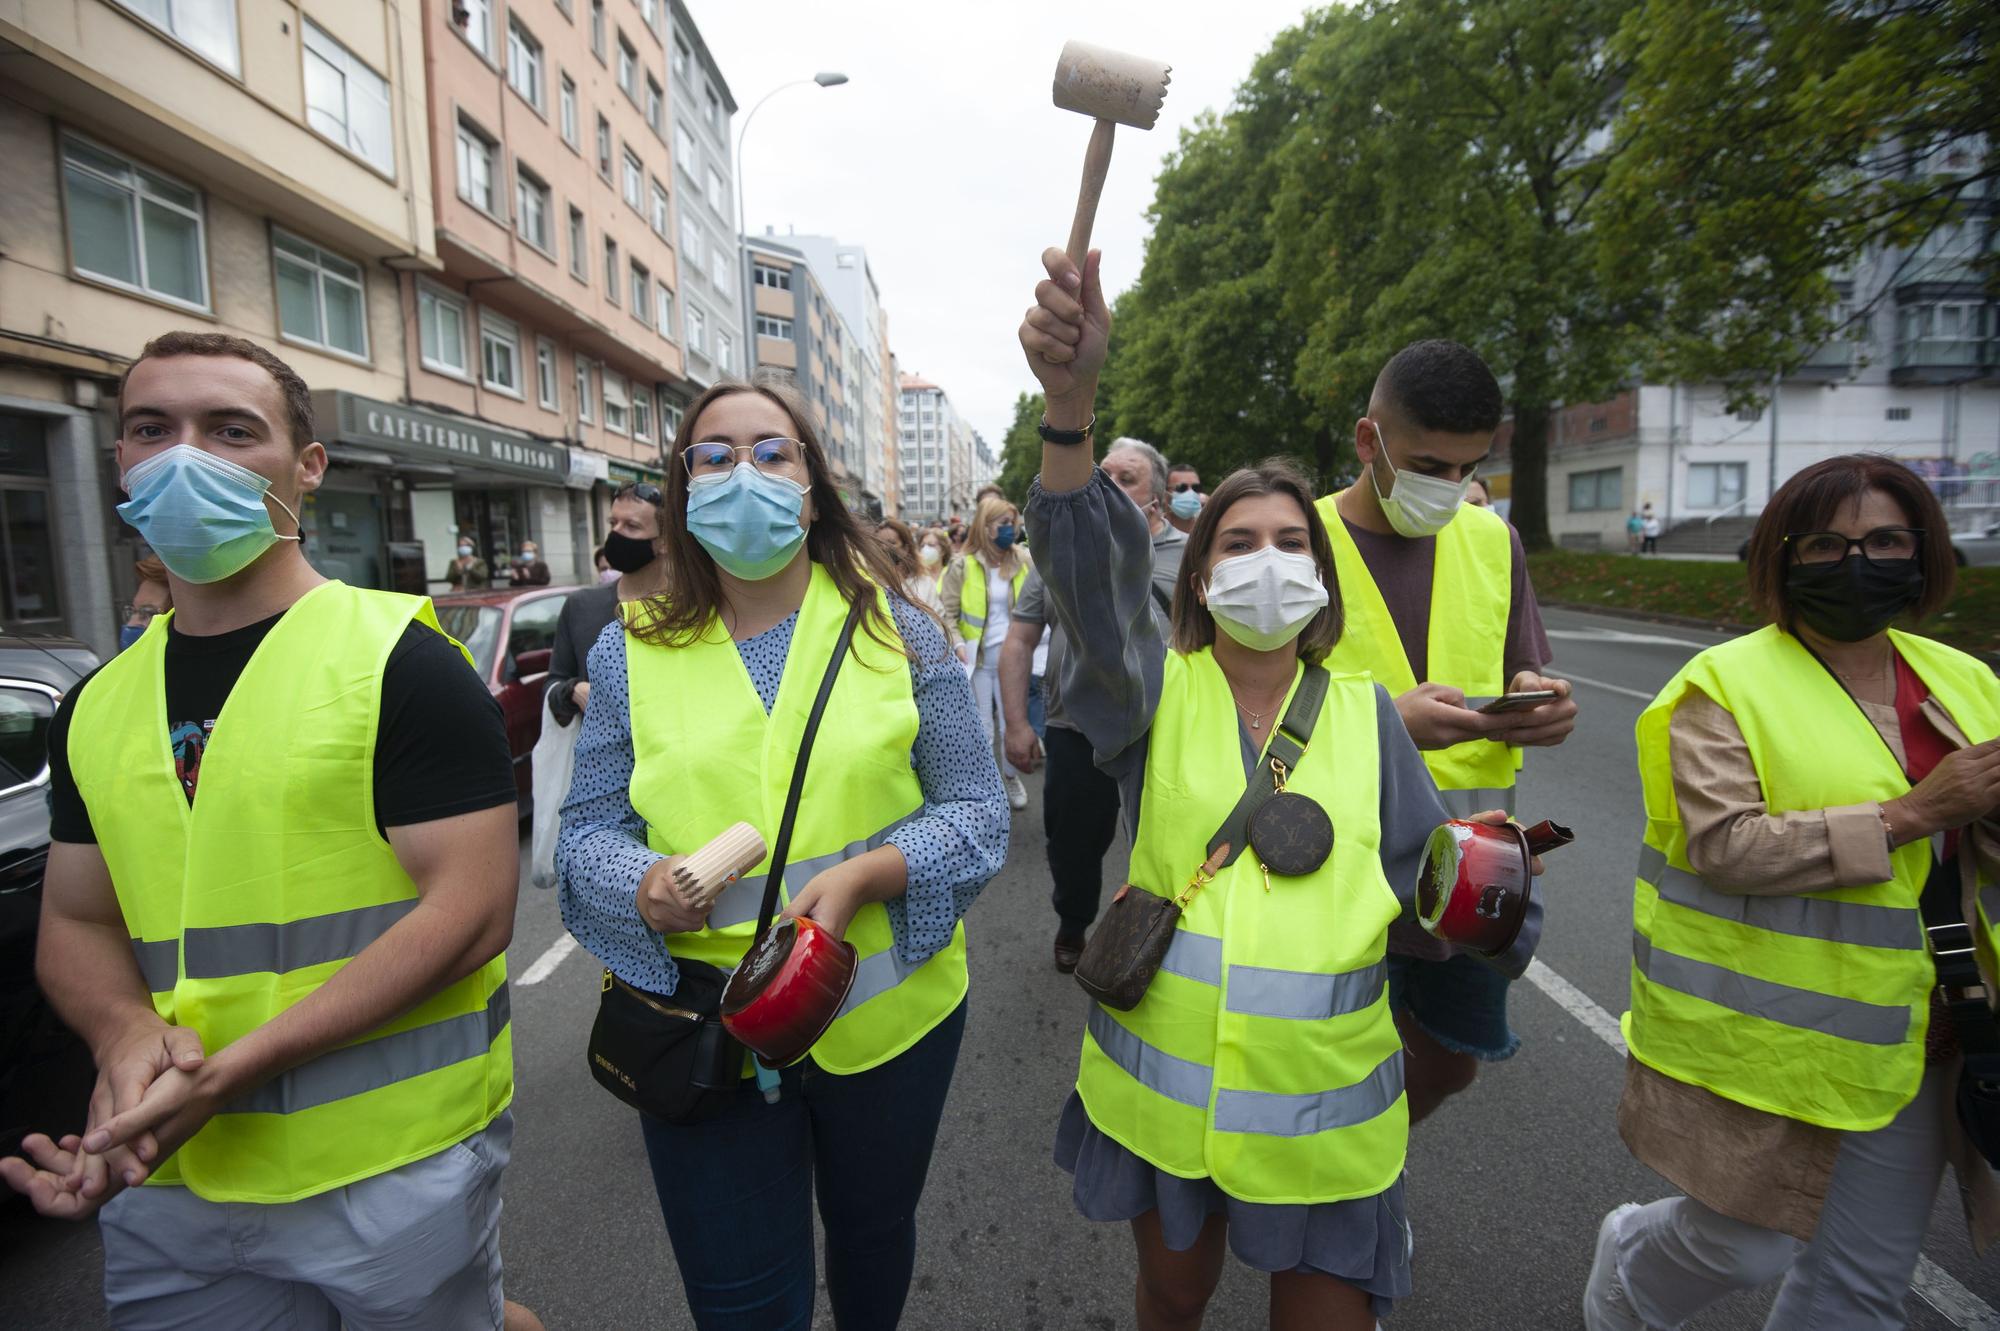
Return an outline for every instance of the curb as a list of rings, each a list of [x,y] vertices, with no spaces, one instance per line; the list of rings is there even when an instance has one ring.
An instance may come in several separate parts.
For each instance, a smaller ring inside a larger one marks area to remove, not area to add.
[[[1640,622],[1653,623],[1722,633],[1741,634],[1753,632],[1759,627],[1662,612],[1656,612],[1619,606],[1596,605],[1578,602],[1537,598],[1540,606],[1556,608]]]

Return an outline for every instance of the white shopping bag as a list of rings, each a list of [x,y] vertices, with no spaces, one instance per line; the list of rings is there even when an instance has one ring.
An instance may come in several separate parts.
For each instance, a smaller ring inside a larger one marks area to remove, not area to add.
[[[579,714],[568,727],[556,723],[545,691],[540,735],[530,755],[534,825],[532,835],[529,875],[532,885],[541,889],[556,886],[554,861],[561,806],[567,797],[572,780],[575,748],[583,720]]]

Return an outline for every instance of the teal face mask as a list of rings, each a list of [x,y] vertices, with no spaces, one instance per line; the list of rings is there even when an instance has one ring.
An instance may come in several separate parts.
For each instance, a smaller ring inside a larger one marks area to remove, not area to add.
[[[777,573],[790,563],[807,536],[799,522],[808,489],[780,477],[769,476],[747,462],[736,465],[727,475],[704,476],[690,482],[686,517],[687,529],[724,570],[745,581],[760,581]]]
[[[300,540],[299,535],[279,536],[264,501],[269,496],[298,524],[298,516],[268,493],[269,481],[255,472],[189,444],[175,445],[131,467],[123,479],[129,500],[117,507],[121,517],[138,530],[170,572],[190,583],[216,583],[242,570],[280,540]]]

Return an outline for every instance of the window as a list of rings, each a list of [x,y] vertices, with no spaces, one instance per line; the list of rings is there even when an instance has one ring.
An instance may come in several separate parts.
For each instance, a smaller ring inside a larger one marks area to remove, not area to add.
[[[716,349],[714,359],[719,369],[725,373],[733,372],[733,340],[727,332],[718,331],[716,338]]]
[[[712,86],[705,86],[705,109],[707,122],[711,128],[719,134],[722,130],[721,119],[721,108],[719,100]]]
[[[549,187],[526,168],[516,162],[516,226],[521,237],[539,250],[551,253],[552,246],[550,208],[551,198]]]
[[[640,160],[628,147],[623,154],[623,176],[622,191],[625,201],[634,209],[643,211],[644,205],[645,171]]]
[[[757,313],[755,317],[755,331],[760,336],[789,340],[795,335],[792,320]]]
[[[784,269],[758,262],[753,265],[753,281],[758,285],[789,291],[791,287],[791,273],[789,269]]]
[[[663,394],[659,403],[661,440],[670,444],[679,433],[685,411],[682,406],[670,400]]]
[[[665,188],[655,180],[651,188],[651,224],[654,231],[663,239],[668,238],[669,226],[669,196]]]
[[[673,76],[678,79],[686,78],[690,56],[689,49],[680,38],[675,37],[672,47],[671,65]]]
[[[710,275],[717,291],[728,297],[732,292],[736,278],[731,269],[730,255],[719,247],[710,252]]]
[[[570,271],[579,280],[588,282],[587,246],[587,231],[585,217],[581,209],[573,205],[569,209],[568,235],[569,245]]]
[[[82,140],[66,137],[63,142],[65,198],[72,267],[78,273],[196,308],[207,308],[206,250],[201,196],[192,189]]]
[[[640,0],[640,6],[643,20],[649,29],[656,28],[658,17],[658,0]]]
[[[578,407],[578,417],[581,422],[591,423],[595,416],[595,398],[592,381],[593,363],[580,353],[574,356],[575,391]]]
[[[597,118],[596,144],[597,148],[597,165],[599,173],[606,181],[610,180],[612,171],[612,134],[609,121],[600,113]]]
[[[619,36],[617,74],[618,85],[635,104],[640,100],[637,79],[637,52],[621,32]]]
[[[1687,479],[1687,498],[1689,507],[1697,509],[1725,509],[1738,504],[1745,498],[1747,463],[1697,463],[1689,465]]]
[[[642,324],[647,324],[651,313],[651,303],[648,299],[651,283],[649,271],[635,259],[631,262],[629,278],[631,297],[630,305],[632,316]]]
[[[559,107],[559,119],[561,135],[570,147],[577,148],[579,144],[578,94],[576,85],[569,75],[565,73],[560,76]]]
[[[419,284],[420,362],[428,369],[461,377],[467,376],[466,345],[466,306],[461,298],[425,284]]]
[[[1763,408],[1760,404],[1738,408],[1734,413],[1734,419],[1743,423],[1755,423],[1761,420]]]
[[[485,387],[517,397],[521,396],[519,333],[516,325],[488,311],[480,311],[482,382]]]
[[[338,351],[366,360],[368,354],[363,276],[360,266],[282,231],[272,232],[280,331],[287,339]]]
[[[541,45],[520,22],[518,16],[509,13],[507,56],[507,76],[509,84],[532,106],[541,112],[545,107],[543,85],[543,53]]]
[[[631,431],[633,439],[649,439],[652,433],[652,395],[649,389],[634,383],[631,391],[630,418]]]
[[[1892,407],[1885,409],[1884,418],[1888,421],[1907,421],[1911,419],[1912,412],[1910,407]]]
[[[645,115],[648,123],[658,133],[665,133],[664,106],[664,92],[658,82],[649,75],[646,79]]]
[[[48,773],[48,734],[58,703],[55,689],[25,681],[0,687],[0,793],[11,792],[43,781]],[[23,562],[31,561],[42,571],[52,562],[36,556],[46,549],[46,493],[42,491],[6,491],[8,518],[13,518],[17,499],[30,501],[22,509],[32,509],[38,522],[31,519],[21,541]],[[52,596],[14,594],[1,614],[10,622],[22,618],[55,619],[56,606]],[[37,603],[23,607],[28,614],[18,616],[11,602],[16,598]],[[12,542],[5,544],[12,566]]]
[[[730,209],[725,182],[716,167],[711,164],[706,171],[707,194],[711,206],[728,221]]]
[[[236,23],[236,0],[117,0],[120,6],[168,34],[203,57],[234,74],[240,73]]]
[[[590,19],[590,38],[592,51],[602,64],[606,59],[606,20],[604,0],[592,0]]]
[[[687,173],[689,180],[699,186],[697,174],[698,164],[698,155],[695,141],[685,126],[676,124],[674,134],[675,156],[683,171]]]
[[[307,123],[318,133],[362,158],[387,175],[394,176],[394,153],[388,83],[309,20],[303,22],[303,58]]]
[[[656,307],[657,327],[663,335],[670,336],[673,325],[672,313],[673,309],[673,291],[663,283],[656,286]]]
[[[458,195],[489,215],[495,213],[496,201],[493,185],[493,166],[494,142],[481,131],[461,119],[457,134]]]
[[[538,399],[541,408],[554,412],[560,410],[556,348],[554,343],[546,337],[538,337],[536,341],[536,356]]]
[[[705,352],[705,316],[698,307],[688,303],[685,307],[686,339],[688,349]]]
[[[684,208],[681,220],[681,246],[683,262],[693,267],[698,272],[703,266],[703,254],[702,233]]]
[[[1571,512],[1610,511],[1622,509],[1623,503],[1622,468],[1615,467],[1585,472],[1572,472],[1569,477],[1569,508]]]
[[[626,392],[626,381],[619,375],[607,368],[602,373],[605,429],[624,435],[628,432],[629,404]]]
[[[604,239],[604,272],[606,284],[606,297],[612,305],[619,304],[619,275],[621,271],[618,245],[615,239],[608,235]]]

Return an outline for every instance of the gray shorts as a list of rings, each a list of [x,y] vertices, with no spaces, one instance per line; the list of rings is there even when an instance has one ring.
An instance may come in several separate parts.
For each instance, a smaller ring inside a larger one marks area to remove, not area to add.
[[[433,1155],[363,1181],[291,1203],[211,1203],[178,1186],[133,1188],[113,1198],[99,1213],[105,1260],[104,1292],[112,1325],[124,1331],[209,1330],[216,1327],[370,1331],[499,1328],[503,1319],[502,1268],[498,1242],[501,1177],[511,1153],[512,1115],[505,1111],[484,1130]]]

